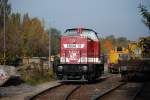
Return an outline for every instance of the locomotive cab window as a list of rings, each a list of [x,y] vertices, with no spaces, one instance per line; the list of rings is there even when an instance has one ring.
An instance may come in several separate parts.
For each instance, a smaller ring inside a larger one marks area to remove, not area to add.
[[[66,32],[62,35],[67,36],[79,36],[91,39],[91,40],[98,41],[98,38],[97,33],[92,30],[86,29],[80,29],[82,30],[76,29],[70,29],[66,30]],[[78,30],[79,30],[79,31],[78,32]]]
[[[92,40],[98,41],[98,39],[95,32],[89,31],[83,31],[81,35],[81,36],[86,37]]]

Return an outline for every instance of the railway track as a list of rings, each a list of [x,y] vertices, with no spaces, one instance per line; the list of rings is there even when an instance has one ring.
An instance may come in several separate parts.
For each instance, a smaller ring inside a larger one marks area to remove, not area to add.
[[[60,84],[60,85],[53,87],[42,92],[38,94],[30,99],[28,100],[68,100],[69,96],[76,90],[81,87],[81,85],[77,85],[67,84]]]
[[[144,83],[123,83],[119,85],[103,93],[96,96],[93,100],[135,100],[136,98],[142,90],[144,86]]]
[[[79,83],[75,84],[69,83],[62,84],[49,89],[31,98],[30,100],[136,100],[136,98],[140,93],[142,90],[144,86],[144,83],[140,83],[128,82],[130,83],[124,82],[119,82],[119,79],[112,77],[107,78],[109,79],[104,80],[100,80],[96,83],[88,84]]]
[[[123,84],[118,84],[118,85],[108,90],[103,93],[100,93],[93,98],[93,100],[98,100],[102,97],[110,93],[111,92],[112,92],[122,86],[126,84],[127,83],[121,83]]]
[[[119,79],[115,77],[106,77],[103,79],[101,79],[96,82],[92,83],[80,83],[74,84],[71,83],[67,84],[69,83],[62,84],[52,88],[48,89],[45,91],[39,94],[38,94],[30,99],[31,100],[93,100],[93,98],[97,96],[97,94],[101,93],[105,93],[107,91],[111,88],[117,87],[119,85],[123,83],[119,82],[118,83]]]
[[[71,93],[67,93],[69,94],[65,96],[64,100],[69,100],[69,98],[75,91],[81,87],[81,85],[78,86],[71,91],[69,92]]]
[[[139,95],[135,96],[134,100],[149,100],[150,96],[150,82],[145,82],[145,83],[142,89],[138,94]]]

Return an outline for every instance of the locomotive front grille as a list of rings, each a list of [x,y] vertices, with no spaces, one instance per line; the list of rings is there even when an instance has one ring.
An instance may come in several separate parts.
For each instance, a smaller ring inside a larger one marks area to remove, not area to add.
[[[82,71],[81,66],[77,65],[65,65],[64,68],[64,73],[75,73],[73,72],[77,73]]]

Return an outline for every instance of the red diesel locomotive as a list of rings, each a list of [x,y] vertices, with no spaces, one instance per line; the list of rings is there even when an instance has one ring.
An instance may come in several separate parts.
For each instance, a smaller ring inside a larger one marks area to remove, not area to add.
[[[61,38],[61,42],[60,59],[60,64],[55,67],[55,71],[58,79],[63,80],[86,80],[90,81],[100,77],[104,69],[104,64],[102,63],[100,51],[100,42],[99,40],[96,32],[90,29],[86,29],[82,28],[78,29],[79,28],[74,28],[72,29],[67,29]]]

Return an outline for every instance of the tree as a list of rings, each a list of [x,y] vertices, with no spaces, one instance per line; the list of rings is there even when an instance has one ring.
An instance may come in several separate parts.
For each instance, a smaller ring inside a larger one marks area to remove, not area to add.
[[[111,36],[108,36],[105,38],[106,40],[111,41],[111,42],[114,46],[116,43],[116,39],[114,35],[109,35]]]
[[[5,12],[5,16],[6,20],[7,20],[11,12],[11,6],[12,5],[8,4],[8,0],[0,0],[0,28],[3,28],[4,24],[4,20],[3,22],[4,16],[4,14]]]
[[[0,49],[1,47],[0,52],[0,58],[3,58],[4,48],[3,50],[4,42],[4,29],[3,31],[4,26],[4,22],[5,22],[5,26],[9,25],[8,24],[8,22],[11,10],[11,6],[12,5],[8,4],[8,0],[0,0]],[[5,33],[6,33],[8,29],[7,30],[7,26],[5,29]],[[6,38],[5,37],[6,40],[7,42],[7,38],[8,38],[5,34]]]
[[[50,33],[51,49],[51,54],[53,55],[57,55],[59,53],[60,49],[60,42],[61,32],[55,28],[50,28],[48,31],[48,33]]]
[[[0,0],[0,58],[4,57],[3,56],[4,49],[3,48],[3,38],[4,18],[4,11],[5,9],[5,14],[6,24],[5,22],[6,27],[5,31],[6,35],[6,57],[7,59],[6,64],[12,64],[13,60],[14,62],[16,58],[21,57],[34,57],[32,56],[44,57],[42,56],[48,57],[48,50],[49,50],[48,46],[49,41],[48,30],[47,32],[44,28],[44,21],[42,21],[35,17],[36,18],[32,18],[27,14],[24,15],[22,19],[21,15],[18,13],[10,13],[11,11],[11,7],[9,3],[8,5],[8,0]],[[52,28],[50,29],[51,35],[52,47],[52,54],[54,55],[58,54],[59,51],[60,31],[54,28]]]
[[[7,43],[7,50],[9,54],[8,54],[10,57],[18,55],[19,57],[21,54],[21,47],[22,43],[21,32],[21,26],[20,28],[21,24],[20,18],[21,20],[21,18],[19,13],[15,13],[17,14],[12,14],[9,19],[8,21],[7,30],[7,38],[8,36]]]
[[[129,41],[128,41],[126,37],[118,37],[116,40],[116,46],[118,47],[122,47],[127,48],[128,44]]]
[[[30,36],[27,36],[31,33],[29,33],[30,27],[31,22],[30,24],[30,19],[28,15],[29,14],[25,14],[23,17],[23,22],[21,28],[21,32],[22,36],[21,34],[23,42],[22,45],[21,49],[22,47],[22,52],[23,56],[29,56],[31,54],[29,49],[28,46],[27,41],[28,43],[28,37]]]
[[[47,55],[48,57],[48,35],[46,31],[45,32],[44,27],[41,21],[37,18],[32,18],[34,19],[29,18],[28,14],[25,14],[23,18],[22,30],[23,46],[22,44],[23,48],[22,46],[23,55],[26,56],[45,56]]]
[[[45,52],[46,50],[48,55],[48,48],[47,50],[48,46],[49,45],[45,45],[48,43],[48,34],[46,34],[46,33],[43,26],[42,27],[42,22],[38,19],[37,18],[33,18],[31,21],[31,25],[30,30],[31,32],[29,38],[29,42],[28,40],[29,44],[29,47],[33,49],[31,49],[33,54],[33,55],[40,56],[44,56],[45,54]]]
[[[126,37],[119,37],[117,38],[113,35],[109,35],[111,36],[108,36],[103,39],[101,39],[101,44],[102,52],[104,53],[108,53],[111,49],[115,49],[119,47],[127,48],[129,41]]]
[[[105,40],[104,43],[104,45],[107,50],[107,52],[111,50],[112,48],[112,42],[108,40]]]
[[[140,8],[140,12],[143,17],[143,21],[142,19],[143,23],[149,28],[150,31],[150,10],[149,12],[150,8],[150,7],[147,7],[143,5],[140,5],[139,8]],[[149,10],[148,11],[148,9],[149,9]]]

